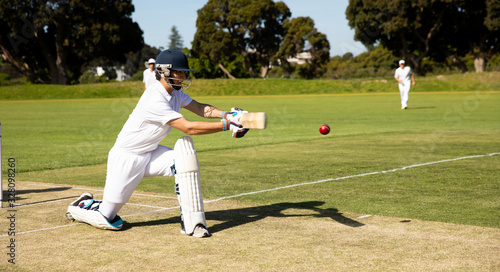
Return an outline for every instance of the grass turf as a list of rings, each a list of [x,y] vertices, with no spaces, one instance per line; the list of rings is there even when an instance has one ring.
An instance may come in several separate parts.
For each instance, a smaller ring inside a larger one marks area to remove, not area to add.
[[[320,79],[316,80],[282,79],[277,78],[265,79],[239,79],[235,80],[219,79],[195,79],[189,90],[190,94],[196,96],[211,96],[274,95],[307,94],[313,95],[322,94],[382,93],[393,92],[397,91],[397,85],[393,77],[391,75],[383,78],[367,78],[339,80],[332,80]],[[58,85],[37,85],[33,84],[23,85],[0,86],[0,100],[28,100],[51,99],[100,98],[131,98],[138,97],[142,94],[144,86],[142,82],[136,81],[117,82],[102,84]],[[413,92],[447,92],[451,91],[462,92],[481,90],[482,91],[500,91],[500,72],[487,72],[483,73],[456,74],[420,77],[417,76],[417,86],[411,88]]]
[[[215,198],[331,178],[336,178],[392,169],[420,163],[500,151],[499,93],[483,92],[460,93],[410,93],[410,109],[403,111],[399,109],[398,94],[335,95],[232,97],[200,97],[199,101],[209,103],[224,109],[236,106],[253,111],[267,111],[269,119],[269,129],[251,131],[242,139],[232,139],[229,134],[193,136],[202,168],[202,187],[205,198]],[[323,201],[323,208],[362,213],[493,227],[499,228],[499,155],[420,167],[397,172],[359,177],[244,196],[240,200],[266,204],[304,201]],[[136,98],[124,99],[18,101],[0,101],[4,158],[14,157],[17,161],[18,178],[22,180],[95,186],[104,186],[106,158],[115,138],[136,102]],[[173,178],[146,178],[139,186],[140,190],[165,193],[173,192]],[[319,135],[318,128],[321,123],[329,123],[333,131],[327,136]],[[180,132],[174,131],[161,143],[172,147]],[[184,111],[189,120],[199,119]]]

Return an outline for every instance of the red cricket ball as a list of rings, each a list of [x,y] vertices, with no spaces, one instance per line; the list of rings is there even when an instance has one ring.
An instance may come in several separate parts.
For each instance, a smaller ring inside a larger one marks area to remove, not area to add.
[[[322,124],[319,128],[319,132],[324,135],[327,135],[330,131],[330,126],[327,124]]]

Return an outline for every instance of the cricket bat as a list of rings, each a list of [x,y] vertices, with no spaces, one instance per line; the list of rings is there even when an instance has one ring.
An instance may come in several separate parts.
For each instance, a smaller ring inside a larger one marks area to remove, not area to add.
[[[250,112],[248,113],[243,113],[243,114],[240,120],[243,127],[243,128],[254,129],[265,129],[267,124],[267,116],[265,112]]]

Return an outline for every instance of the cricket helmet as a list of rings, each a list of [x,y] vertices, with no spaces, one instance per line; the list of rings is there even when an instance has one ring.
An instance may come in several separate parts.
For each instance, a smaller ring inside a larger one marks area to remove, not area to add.
[[[188,88],[190,84],[190,79],[188,84],[174,84],[173,80],[176,79],[171,77],[171,70],[180,71],[184,71],[187,78],[190,72],[195,70],[190,69],[187,57],[182,51],[175,49],[168,49],[163,51],[157,56],[155,64],[156,72],[156,76],[159,81],[162,74],[167,79],[169,84],[171,84],[174,89],[178,90],[182,88],[184,90]]]

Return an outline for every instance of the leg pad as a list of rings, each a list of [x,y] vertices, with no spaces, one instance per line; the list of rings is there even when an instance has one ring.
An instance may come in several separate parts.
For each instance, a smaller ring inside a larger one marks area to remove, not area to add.
[[[201,224],[206,227],[206,222],[200,183],[200,169],[198,160],[191,136],[186,136],[179,139],[174,146],[175,162],[175,168],[176,172],[175,177],[175,182],[179,189],[179,203],[181,207],[181,215],[185,233],[189,235],[193,234],[196,225]]]

